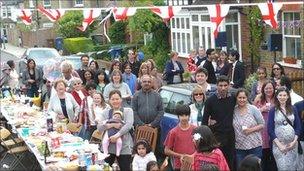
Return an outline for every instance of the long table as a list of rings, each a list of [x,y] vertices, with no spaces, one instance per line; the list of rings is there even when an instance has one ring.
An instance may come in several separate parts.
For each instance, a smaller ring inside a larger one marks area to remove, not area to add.
[[[56,167],[63,167],[69,164],[78,165],[83,159],[83,155],[78,154],[87,154],[84,156],[88,156],[88,154],[93,154],[97,156],[96,160],[102,165],[104,158],[108,157],[99,151],[97,144],[90,144],[86,141],[84,141],[79,137],[73,135],[67,132],[62,133],[52,132],[47,132],[46,125],[46,116],[41,113],[43,112],[35,110],[31,107],[18,103],[14,103],[7,101],[1,101],[1,112],[11,126],[13,132],[17,133],[20,138],[23,139],[29,150],[36,158],[42,170],[46,170],[49,166]],[[45,162],[44,157],[39,151],[38,148],[39,144],[44,143],[42,142],[47,141],[51,152],[51,156],[47,157],[47,162]],[[52,147],[52,138],[59,140],[60,144],[56,147]],[[59,152],[65,156],[55,157],[54,154]],[[29,131],[28,135],[24,133],[25,129]],[[73,161],[70,161],[71,157],[75,157]]]

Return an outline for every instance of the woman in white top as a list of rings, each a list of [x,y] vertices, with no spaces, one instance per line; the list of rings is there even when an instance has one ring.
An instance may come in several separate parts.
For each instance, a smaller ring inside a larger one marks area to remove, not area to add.
[[[189,106],[191,110],[190,117],[190,123],[196,126],[200,126],[202,122],[204,107],[204,103],[206,99],[206,97],[204,93],[203,88],[201,86],[197,85],[192,92],[192,98],[193,104],[192,104]]]
[[[49,111],[52,115],[55,122],[58,121],[62,120],[67,119],[71,122],[73,122],[75,119],[75,114],[77,114],[79,110],[79,106],[76,101],[71,94],[66,92],[67,83],[62,79],[59,79],[54,82],[54,87],[56,91],[53,93],[50,99],[48,107],[48,113]]]
[[[10,76],[11,79],[9,81],[9,83],[8,83],[11,88],[14,89],[18,86],[19,81],[18,78],[19,80],[19,75],[16,70],[15,68],[15,64],[13,60],[9,60],[8,62],[7,60],[7,63],[11,69]]]
[[[109,99],[109,93],[113,90],[119,90],[122,96],[123,102],[123,106],[130,106],[130,102],[131,102],[132,95],[131,91],[129,87],[126,83],[123,82],[122,78],[122,74],[120,70],[116,69],[112,71],[111,76],[111,83],[110,83],[104,88],[104,92],[103,95],[106,101],[110,100]]]

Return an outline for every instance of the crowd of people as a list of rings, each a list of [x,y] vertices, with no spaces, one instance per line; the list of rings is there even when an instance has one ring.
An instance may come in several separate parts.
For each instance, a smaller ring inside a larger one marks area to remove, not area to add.
[[[164,109],[161,97],[157,90],[164,84],[174,84],[183,82],[183,74],[186,70],[191,73],[191,80],[195,86],[191,93],[192,104],[183,104],[177,105],[174,111],[179,120],[178,125],[169,132],[164,143],[164,154],[172,158],[174,170],[183,170],[187,162],[190,161],[192,170],[245,170],[251,167],[261,170],[295,170],[304,165],[300,158],[303,154],[300,141],[304,141],[303,122],[304,101],[302,97],[296,94],[292,89],[291,80],[285,75],[284,68],[278,63],[273,64],[270,77],[267,76],[267,69],[263,67],[257,68],[258,79],[253,85],[250,93],[244,88],[245,74],[244,66],[237,51],[233,50],[228,53],[224,51],[218,52],[214,49],[206,49],[200,47],[198,51],[192,50],[187,61],[185,70],[178,58],[178,53],[171,51],[170,58],[165,65],[165,70],[162,79],[158,73],[155,62],[151,59],[141,62],[137,60],[136,54],[133,50],[128,50],[128,59],[124,62],[114,60],[108,73],[101,68],[96,61],[90,61],[87,55],[81,56],[82,67],[75,71],[69,62],[61,62],[62,77],[53,82],[46,80],[33,59],[27,60],[27,67],[20,76],[16,71],[14,61],[8,61],[1,69],[0,87],[20,88],[28,97],[36,97],[40,95],[43,103],[49,103],[46,109],[55,122],[73,122],[81,129],[77,135],[85,139],[89,140],[96,129],[104,133],[101,148],[103,152],[110,155],[104,160],[111,165],[117,161],[121,170],[144,170],[148,168],[154,168],[161,169],[155,163],[159,150],[154,154],[147,140],[140,140],[134,143],[134,128],[143,125],[160,129],[160,122],[164,114]],[[235,89],[236,93],[230,93],[231,88]]]

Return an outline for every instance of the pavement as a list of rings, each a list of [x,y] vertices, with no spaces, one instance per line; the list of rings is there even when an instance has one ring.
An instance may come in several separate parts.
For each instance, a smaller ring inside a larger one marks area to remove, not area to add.
[[[24,53],[26,50],[26,48],[22,47],[18,47],[9,43],[7,43],[5,44],[6,48],[6,49],[1,48],[1,51],[5,52],[17,57],[17,58],[21,58],[21,57]]]

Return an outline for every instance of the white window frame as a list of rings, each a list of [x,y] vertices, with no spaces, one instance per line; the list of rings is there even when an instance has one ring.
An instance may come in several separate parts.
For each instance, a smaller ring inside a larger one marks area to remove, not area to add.
[[[35,7],[34,2],[34,0],[29,0],[28,3],[29,1],[29,6],[30,8],[34,8]]]
[[[299,39],[300,43],[301,41],[301,31],[304,31],[300,29],[300,34],[298,35],[289,35],[285,34],[285,28],[282,28],[282,32],[283,38],[282,37],[283,41],[282,39],[283,47],[283,58],[287,57],[286,40],[287,42],[286,38],[294,38]],[[281,64],[285,66],[288,66],[297,68],[301,68],[302,65],[301,64],[302,61],[299,59],[297,59],[297,64],[290,64],[284,63],[282,60]],[[299,13],[300,17],[301,16],[300,11],[287,11],[282,13],[282,23],[284,22],[285,18],[285,13]],[[299,54],[300,56],[302,55],[300,54]]]
[[[51,7],[51,0],[43,0],[43,6],[46,7]],[[49,3],[46,3],[47,2]]]
[[[239,43],[237,49],[240,55],[240,59],[242,62],[242,50],[241,35],[241,24],[240,17],[241,17],[239,12],[236,10],[230,10],[228,14],[227,15],[231,14],[232,13],[237,13],[238,21],[236,22],[226,22],[226,19],[223,20],[223,25],[222,23],[223,28],[222,26],[223,31],[226,31],[226,26],[229,25],[237,25],[238,27],[238,41]],[[227,52],[231,49],[227,49],[227,47],[225,47],[224,50],[226,50]]]
[[[74,3],[75,1],[75,6],[73,7],[84,7],[84,0],[75,0]],[[78,3],[78,1],[81,1],[81,3]]]
[[[188,57],[189,51],[191,50],[192,46],[191,37],[191,20],[190,16],[186,13],[182,13],[182,12],[173,17],[170,22],[171,32],[171,36],[172,50],[178,52],[180,57]],[[182,17],[184,20],[184,28],[180,27],[182,26]],[[179,28],[177,28],[177,24],[176,20],[179,19]],[[189,21],[189,28],[187,28],[187,18]],[[180,41],[178,41],[177,36],[178,33],[180,36]],[[182,40],[182,36],[184,33],[185,39],[186,40]],[[173,35],[176,34],[175,41],[173,39]],[[187,38],[187,34],[189,34],[190,35],[190,39]],[[188,45],[190,42],[190,47],[188,47]],[[181,50],[185,49],[185,51],[184,52]],[[180,48],[179,50],[177,47],[181,47]],[[184,41],[185,47],[183,44]],[[176,48],[175,50],[174,47],[176,47]],[[174,23],[172,22],[175,21]]]

